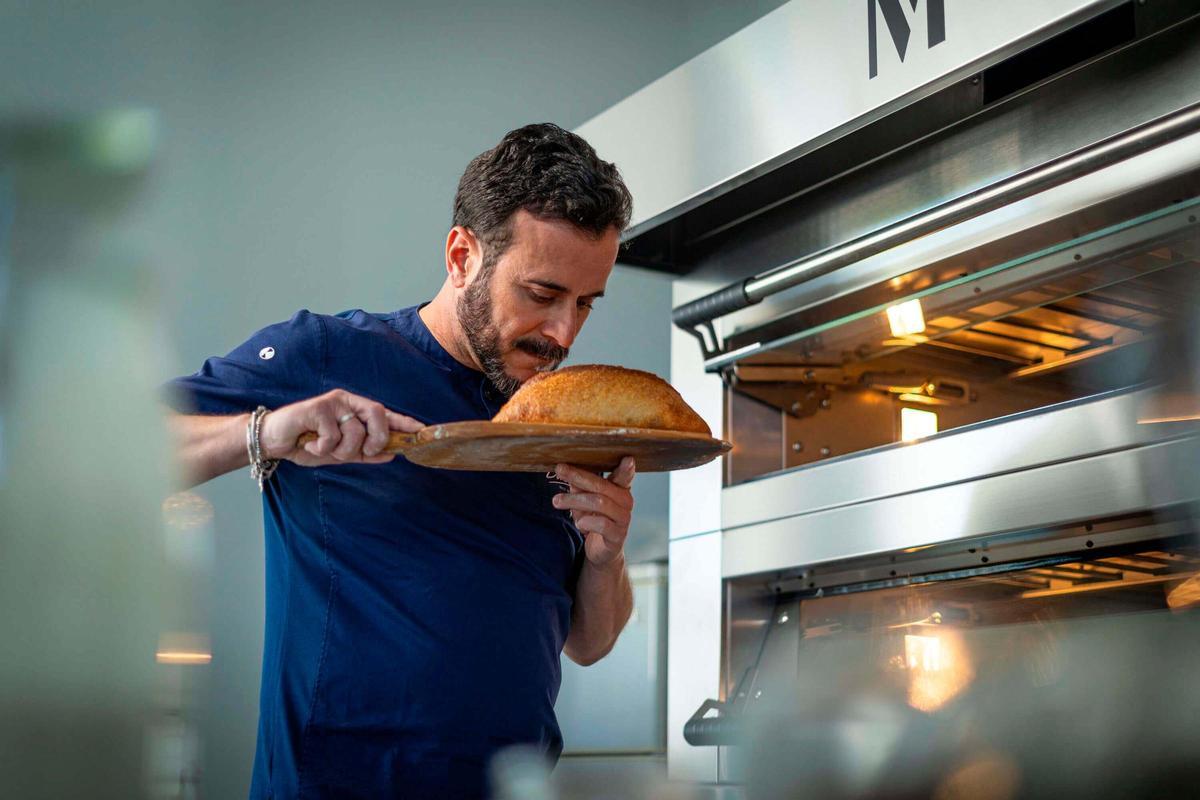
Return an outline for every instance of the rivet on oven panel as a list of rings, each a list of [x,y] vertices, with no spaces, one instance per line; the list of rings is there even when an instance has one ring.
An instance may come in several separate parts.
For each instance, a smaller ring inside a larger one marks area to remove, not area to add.
[[[1188,221],[1191,223],[1195,223],[1197,219],[1196,216],[1193,215],[1189,216]]]
[[[1079,261],[1082,259],[1082,255],[1078,253],[1075,253],[1073,257],[1075,261]]]
[[[989,557],[987,556],[982,556],[980,560],[984,563],[988,563],[989,561]]]
[[[804,447],[802,442],[797,441],[792,444],[792,450],[798,453],[803,451]]]
[[[1093,525],[1090,523],[1086,523],[1084,527],[1087,532],[1091,532],[1093,529]]]
[[[981,293],[981,288],[977,286],[978,287],[974,287],[974,293],[977,294]]]
[[[823,456],[829,456],[831,452],[830,447],[822,447],[820,450],[820,454]]]
[[[827,398],[820,401],[820,408],[828,410],[831,406],[831,401]]]
[[[1091,548],[1094,546],[1094,542],[1091,540],[1087,540],[1085,543],[1086,547]]]

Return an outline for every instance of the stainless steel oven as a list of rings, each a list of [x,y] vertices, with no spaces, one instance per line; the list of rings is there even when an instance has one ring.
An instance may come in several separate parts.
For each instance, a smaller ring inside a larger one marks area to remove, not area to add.
[[[1200,2],[894,2],[790,3],[580,128],[599,150],[625,168],[638,205],[624,260],[675,274],[672,382],[735,447],[723,463],[672,475],[668,692],[669,766],[672,777],[724,787],[775,785],[754,777],[798,775],[816,785],[874,787],[870,758],[854,760],[830,738],[871,698],[875,751],[895,760],[910,740],[932,743],[906,765],[964,757],[956,748],[986,727],[948,721],[979,713],[997,696],[1049,731],[1076,702],[1074,675],[1106,660],[1098,641],[1162,648],[1163,664],[1188,663],[1174,645],[1190,639],[1200,566],[1195,513],[1200,486]],[[1031,784],[1053,788],[1053,738],[1015,734],[987,750]],[[1188,678],[1123,655],[1096,682],[1128,673],[1178,697],[1177,708],[1200,709]],[[1154,752],[1199,754],[1166,714],[1158,735],[1176,743]],[[1100,766],[1133,746],[1118,735],[1083,754]],[[913,766],[915,795],[930,794],[948,774]],[[1098,766],[1080,791],[1125,786]],[[1117,681],[1113,700],[1156,703]],[[765,723],[784,708],[794,713],[782,729]]]

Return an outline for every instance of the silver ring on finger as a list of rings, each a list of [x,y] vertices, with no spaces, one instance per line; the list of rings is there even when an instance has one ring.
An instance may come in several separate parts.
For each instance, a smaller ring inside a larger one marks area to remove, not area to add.
[[[352,412],[348,412],[338,417],[337,421],[339,425],[343,424],[351,419],[355,418],[356,414]]]

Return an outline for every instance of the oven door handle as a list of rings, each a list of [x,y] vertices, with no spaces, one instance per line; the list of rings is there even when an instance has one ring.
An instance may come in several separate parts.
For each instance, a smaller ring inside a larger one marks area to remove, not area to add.
[[[684,725],[683,735],[688,744],[695,746],[722,746],[738,744],[741,740],[742,726],[740,715],[733,713],[729,703],[707,698]],[[716,716],[708,716],[712,710],[718,711]]]

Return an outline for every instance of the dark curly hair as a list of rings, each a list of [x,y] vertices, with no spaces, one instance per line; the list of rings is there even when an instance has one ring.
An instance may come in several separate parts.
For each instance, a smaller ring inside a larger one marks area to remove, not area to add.
[[[623,232],[629,223],[632,210],[632,198],[615,165],[600,159],[592,148],[583,138],[551,123],[527,125],[507,133],[497,145],[474,158],[468,165],[459,182],[454,203],[453,225],[469,228],[484,244],[484,265],[489,266],[504,252],[511,240],[510,218],[517,210],[523,209],[540,218],[564,220],[598,237],[611,227]]]

